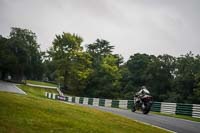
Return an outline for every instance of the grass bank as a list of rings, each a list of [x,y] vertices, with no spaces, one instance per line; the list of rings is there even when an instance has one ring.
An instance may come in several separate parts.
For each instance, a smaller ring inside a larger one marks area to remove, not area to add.
[[[57,90],[55,89],[40,88],[27,86],[25,85],[17,85],[17,87],[18,87],[24,91],[28,94],[28,96],[43,97],[44,99],[45,95],[45,92],[48,92],[58,94]]]
[[[35,88],[24,86],[23,85],[19,87],[24,90],[28,95],[23,95],[4,92],[0,92],[0,131],[3,133],[31,133],[40,132],[44,133],[46,132],[50,133],[59,132],[59,133],[64,132],[76,133],[77,132],[86,133],[90,132],[91,133],[113,133],[117,132],[124,133],[128,133],[132,132],[137,133],[141,133],[145,132],[152,133],[162,133],[166,132],[166,131],[153,127],[145,125],[111,113],[103,112],[98,110],[80,106],[76,105],[71,105],[67,104],[57,101],[47,99],[42,97],[44,93],[41,88]],[[47,90],[50,91],[55,91],[53,90]]]
[[[53,87],[57,87],[57,85],[56,84],[44,82],[31,80],[26,80],[27,83],[38,85],[49,86]]]

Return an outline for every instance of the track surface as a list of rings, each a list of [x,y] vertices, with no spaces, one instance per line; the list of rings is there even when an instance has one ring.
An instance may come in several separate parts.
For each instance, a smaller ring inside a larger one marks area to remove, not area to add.
[[[134,113],[129,110],[120,109],[116,108],[112,108],[96,106],[90,106],[88,107],[94,108],[108,112],[112,112],[112,113],[120,115],[128,118],[131,119],[146,123],[163,128],[174,132],[183,133],[200,133],[200,122],[195,122],[187,120],[180,119],[171,117],[164,116],[152,114],[145,115],[139,112],[134,112]],[[83,106],[87,106],[89,105],[85,105]]]
[[[22,94],[27,94],[25,92],[20,89],[16,87],[16,84],[2,81],[0,79],[0,91],[12,92]]]

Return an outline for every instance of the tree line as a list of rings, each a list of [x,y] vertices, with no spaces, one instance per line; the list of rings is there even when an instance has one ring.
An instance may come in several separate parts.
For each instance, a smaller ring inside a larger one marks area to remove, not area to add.
[[[37,42],[36,34],[31,31],[32,30],[17,28],[12,28],[9,37],[0,36],[0,75],[1,79],[5,79],[8,75],[17,80],[27,79],[53,81],[57,83],[61,87],[62,91],[70,95],[104,98],[119,99],[132,99],[134,94],[139,90],[141,86],[146,86],[153,96],[155,101],[179,102],[186,103],[200,103],[200,55],[194,55],[190,52],[179,57],[175,57],[167,54],[155,56],[156,55],[151,55],[138,53],[134,54],[129,57],[128,61],[124,62],[123,57],[118,54],[113,54],[114,46],[110,44],[107,40],[99,39],[90,44],[83,45],[83,38],[78,35],[64,32],[62,34],[56,35],[50,47],[47,51],[43,52],[40,50],[40,46]]]

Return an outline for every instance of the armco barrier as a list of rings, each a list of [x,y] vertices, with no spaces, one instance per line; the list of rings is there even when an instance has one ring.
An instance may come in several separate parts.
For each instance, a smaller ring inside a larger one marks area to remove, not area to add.
[[[193,114],[192,112],[192,117],[200,118],[200,105],[194,104],[193,105],[193,112],[192,110]]]
[[[34,87],[42,88],[49,89],[56,89],[58,91],[59,95],[64,96],[64,95],[61,91],[59,87],[50,86],[38,85],[27,83],[26,84],[27,86]]]
[[[151,108],[152,111],[159,112],[161,111],[161,102],[154,102]]]
[[[108,99],[105,99],[105,107],[111,107],[112,103],[112,100]]]
[[[88,98],[84,98],[83,103],[83,104],[87,105],[88,103]]]
[[[105,106],[105,99],[99,99],[99,106]]]
[[[193,105],[191,104],[185,104],[177,103],[176,110],[176,114],[185,115],[192,116],[192,112],[194,111],[192,111]]]
[[[176,105],[178,104],[174,103],[170,103],[162,102],[161,105],[160,111],[163,113],[171,114],[175,114],[176,112]]]
[[[75,103],[82,104],[97,106],[101,106],[117,108],[127,109],[131,109],[134,105],[134,101],[132,100],[117,100],[105,99],[93,98],[68,96],[62,96],[46,92],[45,93],[45,97],[49,98],[50,99],[62,100],[63,101]],[[153,104],[151,108],[151,111],[164,113],[171,114],[175,114],[191,116],[196,118],[200,118],[200,105],[198,104],[186,104],[176,103],[158,102],[153,102]]]

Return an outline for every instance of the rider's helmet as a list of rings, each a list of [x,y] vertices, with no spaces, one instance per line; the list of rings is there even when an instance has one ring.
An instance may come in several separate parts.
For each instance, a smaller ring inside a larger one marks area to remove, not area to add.
[[[145,86],[142,86],[141,89],[143,94],[150,94],[150,93]]]
[[[145,86],[142,86],[140,91],[137,93],[140,95],[150,94],[150,93],[146,88]]]

